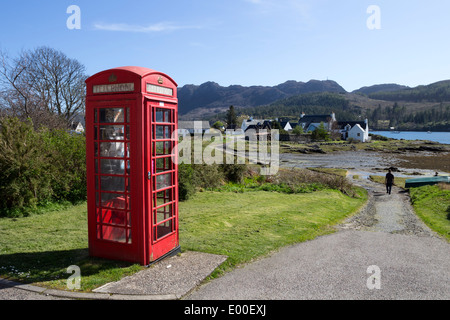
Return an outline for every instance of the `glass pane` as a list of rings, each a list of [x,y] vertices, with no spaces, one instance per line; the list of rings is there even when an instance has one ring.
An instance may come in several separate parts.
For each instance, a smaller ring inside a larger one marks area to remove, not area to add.
[[[100,140],[123,140],[124,138],[124,126],[116,125],[112,125],[108,126],[101,126],[100,129]]]
[[[172,201],[172,191],[171,189],[160,192],[157,192],[156,195],[156,206],[160,206],[164,204]]]
[[[127,230],[128,234],[128,244],[131,244],[132,242],[132,236],[131,229],[129,229]]]
[[[100,162],[100,173],[105,174],[112,174],[121,175],[125,173],[125,160],[117,160],[105,159],[101,159]]]
[[[171,145],[171,141],[167,141],[163,142],[155,142],[154,145],[155,154],[158,155],[166,155],[171,154],[172,150]]]
[[[163,221],[172,217],[172,205],[170,204],[161,208],[157,209],[156,216],[156,223]]]
[[[155,139],[169,139],[171,138],[171,134],[170,130],[171,126],[156,126],[155,135]]]
[[[100,143],[100,156],[102,157],[106,157],[123,158],[125,155],[125,143],[121,142],[102,142],[104,143]]]
[[[156,176],[156,188],[157,190],[172,186],[172,173],[167,173],[169,174],[164,174]]]
[[[123,228],[108,226],[98,226],[101,227],[102,237],[103,240],[108,240],[117,242],[122,243],[126,243],[126,230],[127,229]]]
[[[125,118],[124,117],[124,109],[122,108],[102,108],[104,109],[99,109],[100,117],[100,123],[123,123]]]
[[[125,184],[126,178],[120,177],[105,176],[101,176],[101,187],[102,191],[121,192],[125,192]]]
[[[172,163],[171,158],[160,158],[156,159],[156,173],[172,170]]]
[[[110,224],[119,226],[123,226],[127,225],[127,213],[122,211],[112,210],[99,209],[100,213],[98,217],[98,222],[106,224]]]
[[[163,122],[170,123],[171,121],[171,110],[157,108],[155,112],[155,117],[154,122],[165,123]]]
[[[130,140],[130,134],[131,136],[130,131],[130,126],[126,126],[126,139],[129,140]]]
[[[107,193],[102,193],[101,196],[101,206],[107,208],[121,209],[125,209],[126,204],[125,203],[125,197],[126,196],[122,195]]]
[[[172,231],[172,221],[174,220],[170,220],[158,226],[157,227],[157,237],[158,239],[163,237],[166,235],[171,233]]]

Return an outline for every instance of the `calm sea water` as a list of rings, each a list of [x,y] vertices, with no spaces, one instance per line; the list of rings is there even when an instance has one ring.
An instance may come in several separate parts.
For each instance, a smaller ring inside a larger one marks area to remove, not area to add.
[[[450,132],[429,132],[431,133],[424,132],[402,131],[401,132],[389,131],[372,131],[371,133],[383,136],[390,138],[398,139],[413,140],[428,140],[446,144],[450,144]]]

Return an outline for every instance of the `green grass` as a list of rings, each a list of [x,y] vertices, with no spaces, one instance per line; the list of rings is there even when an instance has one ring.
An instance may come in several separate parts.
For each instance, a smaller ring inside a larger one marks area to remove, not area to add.
[[[310,170],[323,173],[332,174],[339,176],[346,177],[348,172],[346,169],[332,168],[322,168],[316,167],[318,168],[313,168],[311,167],[306,169]]]
[[[192,200],[180,204],[180,240],[183,250],[199,251],[229,256],[228,260],[211,276],[214,277],[238,265],[268,254],[281,247],[315,238],[333,231],[330,226],[341,221],[358,210],[367,199],[365,191],[361,191],[361,198],[350,198],[337,191],[327,190],[304,194],[288,194],[264,191],[239,193],[211,192],[197,193]]]
[[[450,241],[450,190],[436,185],[432,186],[425,186],[417,188],[411,188],[410,193],[413,206],[417,214],[430,228]]]
[[[265,255],[283,246],[302,241],[308,240],[333,231],[330,225],[336,223],[355,212],[365,202],[366,194],[362,190],[360,198],[351,198],[338,191],[325,190],[306,194],[289,194],[260,191],[239,193],[231,192],[198,192],[191,200],[180,203],[180,243],[182,250],[193,250],[226,255],[230,258],[215,275],[219,274],[237,265]],[[123,277],[134,273],[144,268],[136,264],[92,258],[88,257],[87,220],[86,203],[59,211],[19,218],[0,218],[0,276],[19,281],[36,285],[66,290],[67,279],[73,274],[66,273],[69,266],[76,265],[81,269],[81,291],[88,292],[106,283],[119,280]]]
[[[80,205],[69,207],[63,210],[50,212],[43,214],[19,218],[6,218],[0,219],[0,276],[15,280],[53,288],[65,289],[67,280],[71,274],[66,273],[69,266],[76,265],[80,267],[82,276],[81,291],[89,291],[110,281],[116,281],[126,275],[134,273],[142,268],[140,266],[121,262],[90,258],[88,254],[87,215],[86,203]]]

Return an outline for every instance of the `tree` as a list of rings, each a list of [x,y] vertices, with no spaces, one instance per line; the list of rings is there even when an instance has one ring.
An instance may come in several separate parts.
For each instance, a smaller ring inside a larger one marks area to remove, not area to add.
[[[303,127],[302,127],[298,125],[292,130],[292,132],[293,134],[298,135],[304,134],[304,130]]]
[[[315,140],[330,140],[329,133],[325,127],[325,126],[323,122],[321,122],[319,126],[312,132],[312,139]]]
[[[76,115],[84,112],[85,90],[85,81],[87,77],[84,66],[76,60],[68,57],[63,53],[48,47],[40,47],[32,51],[24,51],[16,58],[11,60],[5,52],[0,52],[0,105],[7,113],[23,120],[30,117],[35,125],[43,123],[51,127],[53,123],[60,123],[64,121],[67,126]]]
[[[232,125],[236,125],[237,123],[237,117],[234,106],[230,106],[229,111],[227,113],[227,120],[228,126]]]
[[[213,125],[212,127],[219,130],[223,130],[222,129],[224,126],[224,124],[220,121],[216,121]]]

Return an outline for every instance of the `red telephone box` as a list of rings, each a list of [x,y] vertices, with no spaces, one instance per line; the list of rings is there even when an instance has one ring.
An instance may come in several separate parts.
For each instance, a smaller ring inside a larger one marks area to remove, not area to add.
[[[177,142],[177,135],[172,135],[177,129],[178,110],[177,85],[169,76],[150,69],[138,67],[122,67],[101,72],[87,79],[86,116],[88,215],[89,247],[90,256],[134,262],[147,265],[163,257],[179,251],[178,216],[178,170],[173,151]]]

